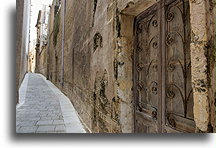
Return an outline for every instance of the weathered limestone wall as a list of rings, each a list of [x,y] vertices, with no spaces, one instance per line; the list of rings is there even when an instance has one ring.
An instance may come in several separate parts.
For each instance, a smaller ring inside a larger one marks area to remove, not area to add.
[[[156,0],[117,0],[117,18],[116,22],[117,28],[116,46],[115,51],[115,68],[116,78],[115,76],[116,82],[116,90],[117,96],[120,100],[120,107],[121,105],[120,114],[120,121],[122,129],[125,132],[133,132],[134,130],[134,109],[133,86],[133,53],[134,41],[133,43],[134,37],[133,33],[134,31],[134,27],[133,25],[135,17],[157,2],[159,2]]]
[[[55,9],[54,0],[53,3],[50,7],[49,21],[48,26],[49,24],[48,31],[48,36],[47,55],[47,78],[57,85],[60,84],[60,72],[59,70],[61,66],[59,63],[60,63],[60,60],[61,54],[58,52],[61,51],[61,25],[61,12],[60,10],[58,14],[57,11]]]
[[[55,62],[55,51],[53,39],[54,29],[54,7],[53,4],[50,8],[49,22],[48,25],[49,25],[48,30],[48,39],[47,56],[47,78],[52,81],[54,82],[55,80],[55,68],[54,70]]]
[[[17,25],[16,40],[17,38],[16,43],[16,101],[18,104],[18,100],[19,94],[18,96],[18,91],[20,84],[19,85],[20,77],[20,67],[21,53],[22,37],[22,32],[23,18],[23,14],[24,0],[18,0],[16,5],[17,14],[16,18],[17,16],[16,22],[17,20]]]
[[[62,3],[60,10],[54,20],[54,8],[52,5],[51,12],[49,55],[49,74],[49,79],[53,81],[64,93],[70,97],[76,108],[81,118],[91,132],[120,132],[129,133],[133,132],[133,108],[132,85],[133,85],[132,76],[133,34],[133,18],[157,1],[142,1],[145,3],[140,6],[141,1],[135,1],[138,8],[138,10],[133,7],[130,11],[123,15],[120,15],[128,4],[123,0],[118,0],[101,1],[97,0],[85,1],[84,0],[78,1],[73,0],[71,1],[66,1],[65,26],[64,57],[64,73],[63,78],[64,82],[63,87],[61,83],[62,78],[61,74],[62,70],[61,64],[62,52],[62,15],[64,8]],[[58,41],[55,46],[54,37]],[[133,9],[138,11],[134,13]],[[143,7],[145,5],[148,7]]]
[[[194,116],[197,128],[197,132],[212,132],[215,127],[215,105],[214,101],[215,101],[214,97],[215,91],[215,37],[215,27],[214,1],[212,0],[207,1],[199,0],[191,0],[190,3],[191,11],[190,9],[191,19],[192,37],[191,46],[191,56],[192,74],[192,78],[194,98]],[[196,14],[199,12],[199,15]]]
[[[39,54],[39,58],[38,59],[40,64],[38,64],[38,72],[44,75],[45,77],[47,74],[47,46],[43,47],[42,48],[42,49],[40,53]]]
[[[34,49],[31,51],[29,51],[28,56],[28,72],[34,73],[35,71],[35,50]]]
[[[92,56],[90,57],[91,65],[90,73],[92,74],[90,81],[90,85],[93,92],[92,96],[93,120],[93,128],[94,132],[110,132],[114,133],[125,132],[127,131],[123,131],[122,126],[120,119],[121,101],[117,95],[116,88],[117,85],[116,80],[116,62],[115,58],[116,38],[118,32],[116,31],[118,27],[117,20],[118,20],[116,8],[117,4],[115,0],[103,1],[98,1],[90,4],[94,4],[93,11],[91,11],[93,15],[92,18],[93,18],[92,23],[93,29],[90,35],[91,40],[90,45],[92,49]]]
[[[48,67],[47,61],[49,42],[48,44],[47,37],[48,33],[47,28],[48,30],[47,26],[49,21],[49,12],[50,10],[47,5],[43,5],[42,10],[39,11],[38,16],[37,23],[35,27],[37,28],[37,40],[36,49],[37,53],[36,68],[36,72],[39,73],[44,74],[42,75],[47,76],[47,65]]]
[[[66,0],[66,6],[64,10],[63,4],[65,0],[62,0],[62,5],[58,14],[54,16],[54,6],[51,7],[51,12],[48,51],[48,78],[55,84],[70,98],[84,123],[90,132],[96,132],[129,133],[133,132],[134,127],[133,122],[134,111],[133,106],[133,81],[132,77],[133,59],[133,22],[135,17],[158,1],[159,0],[87,0]],[[203,97],[199,98],[203,94],[195,90],[194,93],[198,98],[195,97],[196,121],[198,130],[206,131],[206,128],[214,122],[210,112],[214,111],[213,106],[213,96],[214,80],[208,81],[207,78],[213,78],[213,64],[211,58],[207,57],[203,43],[199,49],[199,44],[192,44],[192,48],[197,50],[200,49],[199,56],[204,58],[204,64],[210,63],[210,67],[208,72],[208,76],[199,74],[202,79],[207,83],[211,83],[211,87],[206,88],[206,92]],[[194,12],[192,12],[192,25],[196,26],[195,16],[197,16],[197,10],[201,9],[207,11],[199,4],[200,0],[194,1],[191,0],[191,6]],[[65,27],[64,34],[65,40],[62,42],[62,28],[63,26],[62,17],[65,10],[65,18],[64,23]],[[62,68],[62,43],[64,44],[64,65]],[[202,14],[199,21],[204,25]],[[195,34],[202,36],[202,32],[197,31]],[[194,75],[197,69],[196,62],[194,68]],[[204,111],[196,110],[197,107],[201,107]],[[213,54],[212,50],[208,50],[209,55]],[[196,77],[193,77],[194,82],[196,82]],[[196,51],[192,55],[196,56]],[[200,99],[203,103],[198,103]],[[208,3],[203,6],[208,6]],[[202,63],[202,60],[197,63]]]
[[[191,23],[192,35],[191,50],[191,54],[192,76],[193,89],[194,97],[194,118],[198,129],[203,131],[207,131],[207,129],[209,121],[209,105],[207,81],[207,75],[206,73],[207,69],[206,64],[207,66],[207,60],[205,56],[205,45],[208,40],[207,35],[207,30],[206,26],[207,22],[206,9],[206,2],[202,0],[197,0],[199,1],[190,1],[191,11]],[[197,10],[199,10],[199,18],[197,15]]]
[[[20,64],[20,80],[19,84],[21,84],[25,75],[27,71],[27,62],[28,64],[27,55],[29,47],[29,35],[30,31],[29,33],[30,21],[30,12],[31,0],[25,0],[24,3],[23,21],[22,38],[21,55]]]
[[[208,42],[206,48],[206,50],[208,50],[207,54],[208,64],[208,71],[209,89],[209,95],[210,107],[211,117],[210,122],[211,120],[211,125],[213,128],[213,132],[216,133],[216,0],[209,0],[208,3],[209,6],[207,7],[208,13],[207,17],[208,23]]]
[[[72,67],[67,67],[65,64],[65,72],[71,70],[71,75],[65,75],[65,82],[69,83],[64,85],[72,85],[72,93],[69,94],[71,97],[80,115],[87,127],[93,132],[120,132],[119,121],[118,117],[119,109],[117,105],[119,99],[115,97],[114,86],[113,77],[114,79],[113,56],[113,46],[115,46],[113,39],[114,31],[113,33],[114,14],[108,17],[107,12],[107,6],[114,5],[111,1],[93,1],[71,1],[72,5],[68,4],[71,8],[66,11],[67,12],[66,21],[70,14],[75,14],[72,18],[73,26],[67,27],[71,23],[67,21],[64,28],[70,29],[73,34],[69,34],[70,32],[66,30],[65,37],[70,36],[68,41],[66,40],[65,49],[65,60],[69,60],[71,54],[72,60],[71,58]],[[67,48],[72,50],[70,52]],[[67,3],[71,3],[68,0]]]
[[[27,64],[28,62],[27,57],[27,53],[29,42],[29,23],[30,5],[31,1],[27,0],[20,0],[18,1],[17,2],[17,8],[16,6],[17,12],[17,17],[16,22],[17,20],[17,25],[16,40],[17,38],[16,45],[16,95],[16,101],[18,104],[18,99],[19,95],[18,94],[18,90],[27,71]]]
[[[62,20],[63,4],[61,7],[58,18],[50,24],[54,27],[50,31],[50,37],[49,54],[50,58],[48,62],[50,66],[49,73],[49,77],[64,93],[70,97],[76,108],[81,118],[91,132],[122,132],[120,122],[120,99],[117,97],[115,89],[116,82],[115,81],[115,68],[114,58],[115,40],[116,32],[114,32],[115,28],[116,14],[116,2],[112,0],[106,1],[99,1],[95,0],[87,1],[83,0],[79,1],[71,0],[66,2],[65,25],[64,58],[64,73],[63,77],[64,81],[64,86],[61,85],[61,73],[62,69],[61,65],[62,51]],[[54,45],[55,30],[58,30],[57,37],[58,43]],[[55,25],[55,21],[59,21],[59,25]]]

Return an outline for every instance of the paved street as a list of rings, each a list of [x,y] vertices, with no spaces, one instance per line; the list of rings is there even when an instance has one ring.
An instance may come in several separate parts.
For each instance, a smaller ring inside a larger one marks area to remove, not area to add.
[[[75,110],[73,106],[67,97],[57,88],[49,81],[46,80],[45,77],[39,74],[34,74],[28,73],[26,76],[21,86],[19,91],[20,95],[20,104],[17,105],[16,110],[16,132],[19,133],[85,133],[84,127],[80,121]]]

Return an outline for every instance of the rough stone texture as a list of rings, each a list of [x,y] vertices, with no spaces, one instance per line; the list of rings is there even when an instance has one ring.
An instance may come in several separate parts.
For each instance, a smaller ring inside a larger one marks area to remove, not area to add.
[[[114,84],[114,69],[113,60],[114,62],[113,50],[115,43],[113,37],[114,33],[113,30],[115,18],[115,5],[112,0],[106,1],[88,1],[76,1],[72,0],[70,1],[66,1],[65,28],[64,57],[64,87],[61,86],[61,74],[62,70],[61,65],[62,52],[61,51],[62,44],[61,40],[62,32],[62,23],[60,22],[59,28],[59,32],[57,37],[59,42],[55,45],[51,41],[50,46],[50,61],[48,62],[50,65],[49,79],[57,85],[66,94],[71,98],[77,98],[75,99],[71,99],[84,122],[89,130],[93,132],[110,132],[118,127],[118,131],[120,131],[120,125],[116,124],[118,116],[117,114],[115,120],[111,113],[112,111],[114,115],[118,113],[119,107],[115,111],[111,110],[111,106],[115,100]],[[62,21],[62,13],[63,7],[61,7],[59,14],[60,19],[58,20]],[[54,40],[53,39],[53,31],[51,28],[50,41]],[[113,12],[108,17],[107,11]],[[54,21],[49,25],[53,26]],[[95,45],[93,41],[97,42]],[[51,17],[55,16],[51,14]],[[51,12],[53,9],[52,5]]]
[[[35,46],[33,46],[33,47],[30,51],[29,49],[28,58],[28,72],[34,73],[35,71],[35,60],[36,62],[35,56],[36,52],[35,51]]]
[[[207,132],[212,132],[214,127],[215,114],[214,94],[215,88],[215,57],[215,29],[214,25],[215,21],[214,20],[215,18],[213,0],[204,1],[202,0],[190,0],[191,26],[192,30],[191,52],[192,74],[192,78],[194,98],[194,117],[198,131]],[[196,14],[199,10],[199,15]]]
[[[45,48],[44,46],[39,54],[39,58],[37,59],[41,62],[38,62],[41,64],[38,64],[38,73],[40,73],[44,75],[45,77],[47,74],[47,46],[45,46]]]
[[[48,68],[49,68],[48,71],[47,78],[51,80],[52,82],[56,84],[56,85],[60,83],[60,76],[61,72],[60,68],[61,62],[60,64],[61,58],[61,37],[62,39],[61,32],[62,31],[61,29],[62,27],[60,22],[61,20],[61,8],[57,14],[57,11],[55,15],[55,13],[54,0],[52,6],[50,9],[49,28],[48,26],[49,32],[49,36],[48,53],[48,59],[47,64],[49,65]],[[55,40],[59,42],[54,42]]]
[[[16,10],[17,8],[17,20],[16,18],[17,22],[16,21],[17,25],[17,30],[16,35],[17,39],[16,44],[16,101],[18,104],[19,100],[19,94],[18,92],[20,84],[19,82],[20,80],[20,67],[21,53],[22,37],[22,32],[23,16],[23,12],[24,0],[21,0],[17,1]]]
[[[47,65],[48,49],[48,43],[47,39],[48,31],[47,33],[48,28],[47,28],[49,20],[49,15],[50,10],[48,6],[43,5],[42,10],[39,11],[36,25],[35,27],[37,28],[37,32],[36,49],[36,66],[35,71],[44,75],[45,76],[47,76],[47,69],[48,63]]]
[[[122,0],[117,0],[117,5],[116,9],[117,9],[116,17],[117,15],[115,27],[116,25],[116,39],[115,54],[114,52],[115,59],[114,63],[115,67],[116,91],[116,95],[120,100],[120,121],[121,127],[123,132],[127,133],[134,132],[134,107],[133,102],[134,104],[133,97],[133,73],[132,75],[133,67],[133,43],[134,37],[133,39],[134,25],[133,27],[134,18],[139,14],[157,2],[156,0],[152,1],[153,0],[126,0],[128,1]]]
[[[157,0],[117,0],[118,6],[119,11],[124,14],[130,15],[135,17],[136,16],[138,15],[146,9],[148,8],[157,2],[159,1]]]
[[[208,78],[210,86],[209,87],[209,94],[211,113],[211,125],[213,128],[213,132],[216,133],[216,88],[215,90],[216,86],[216,49],[216,0],[209,0],[208,3],[209,6],[207,7],[208,13],[207,18],[208,16],[208,40],[209,38],[206,50],[208,50],[207,54],[208,62],[208,69],[209,67],[208,74]]]
[[[17,4],[16,9],[17,9],[17,13],[16,18],[17,16],[16,22],[17,26],[16,39],[16,101],[18,104],[19,100],[19,96],[18,91],[21,84],[27,71],[27,63],[28,63],[27,59],[27,55],[26,53],[28,49],[29,39],[29,21],[30,9],[30,5],[31,1],[25,0],[17,0]],[[26,29],[23,29],[24,28]]]
[[[61,40],[62,36],[62,21],[58,26],[59,32],[57,36],[58,41],[56,45],[52,42],[54,37],[53,33],[55,29],[53,26],[55,22],[54,13],[54,6],[51,7],[50,37],[49,54],[50,58],[48,62],[50,66],[49,73],[49,78],[54,83],[66,94],[71,98],[76,98],[71,100],[74,104],[78,112],[89,130],[93,132],[121,132],[128,133],[133,132],[133,120],[132,73],[133,21],[134,17],[156,2],[157,1],[134,1],[135,6],[132,9],[127,6],[132,2],[126,2],[122,0],[96,1],[72,1],[66,1],[64,56],[64,87],[61,86],[61,74],[62,70],[61,63],[62,58],[61,51],[62,44]],[[60,21],[62,17],[63,7],[61,7],[58,15],[59,19],[56,21]],[[127,15],[120,15],[120,11],[126,13]]]
[[[111,133],[130,133],[134,131],[133,106],[133,87],[132,70],[133,66],[132,62],[133,52],[133,22],[135,17],[142,12],[157,2],[157,0],[91,0],[87,1],[83,0],[67,0],[65,9],[63,4],[58,13],[54,16],[54,5],[51,6],[50,30],[49,40],[50,38],[48,65],[49,63],[48,78],[70,98],[84,123],[90,132]],[[214,65],[211,57],[207,57],[206,53],[211,55],[214,44],[210,42],[211,48],[207,51],[205,41],[213,41],[206,35],[214,33],[213,28],[206,16],[208,2],[197,0],[191,0],[191,20],[193,33],[199,37],[199,42],[195,42],[191,43],[193,64],[193,73],[195,109],[196,122],[199,130],[206,131],[211,119],[214,124],[213,118],[214,104],[213,97],[214,79],[213,69]],[[65,40],[62,42],[62,21],[64,21],[65,25],[64,36]],[[199,81],[201,86],[196,90],[198,83],[196,76],[202,81]],[[197,54],[201,58],[199,62],[195,62]],[[62,56],[62,43],[64,43],[64,56]],[[62,20],[62,16],[65,11],[65,20]],[[202,73],[207,71],[206,65],[210,66],[207,73]],[[201,73],[196,73],[199,68]],[[62,61],[64,61],[64,67],[62,67]],[[199,91],[205,89],[205,93]],[[60,24],[55,26],[56,21]],[[55,37],[58,42],[54,43]],[[199,17],[196,16],[199,10]],[[55,34],[56,28],[59,31]],[[209,26],[211,30],[207,32]],[[209,87],[206,87],[208,83],[210,84]]]

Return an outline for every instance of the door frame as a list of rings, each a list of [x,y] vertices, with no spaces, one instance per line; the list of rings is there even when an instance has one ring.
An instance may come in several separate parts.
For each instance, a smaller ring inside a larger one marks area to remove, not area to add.
[[[214,104],[215,84],[215,62],[214,57],[212,53],[215,53],[215,41],[214,43],[215,36],[214,34],[215,28],[214,24],[211,24],[210,21],[215,19],[213,13],[216,8],[208,9],[212,7],[210,1],[203,1],[200,3],[199,1],[193,2],[189,1],[190,11],[191,37],[191,42],[190,47],[191,49],[192,75],[195,75],[200,69],[200,65],[202,65],[202,70],[208,67],[208,73],[200,73],[198,77],[206,82],[211,84],[209,88],[204,88],[209,92],[204,94],[196,90],[198,83],[197,78],[192,76],[193,89],[194,103],[194,117],[196,125],[196,132],[208,132],[208,126],[213,127],[215,132],[215,108]],[[133,48],[134,36],[134,25],[133,27],[134,18],[147,9],[159,1],[155,0],[132,0],[128,3],[123,0],[119,0],[117,5],[118,13],[118,19],[121,30],[120,37],[116,36],[116,44],[123,39],[124,43],[121,48],[125,50],[123,54],[125,64],[131,63],[131,65],[127,65],[127,67],[122,66],[121,74],[126,77],[120,81],[129,84],[127,89],[123,89],[116,85],[117,92],[120,91],[128,95],[123,98],[128,105],[124,104],[124,110],[121,110],[121,112],[127,112],[128,118],[121,118],[122,126],[122,132],[134,132],[134,109],[132,104],[134,103],[133,93],[133,58],[133,54],[134,46]],[[205,43],[207,42],[211,43],[211,47],[209,49],[209,54],[205,56]],[[203,13],[197,19],[197,9],[202,10]],[[198,104],[197,98],[202,98],[203,104]],[[196,57],[203,57],[202,61],[196,61]],[[204,118],[201,118],[200,114],[204,114],[208,115]],[[210,104],[210,108],[206,108],[206,104]],[[203,30],[203,28],[210,28],[207,30]],[[209,20],[206,20],[206,16],[208,16]],[[206,35],[205,39],[202,35]],[[198,48],[199,52],[195,52]],[[132,88],[131,90],[128,89]]]

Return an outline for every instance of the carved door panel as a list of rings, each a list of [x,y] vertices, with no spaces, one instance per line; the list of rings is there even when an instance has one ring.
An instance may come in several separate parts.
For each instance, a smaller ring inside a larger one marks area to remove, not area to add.
[[[165,84],[166,89],[165,104],[165,117],[166,115],[165,124],[165,131],[170,132],[175,132],[179,131],[186,132],[195,132],[195,126],[193,118],[193,98],[191,82],[191,75],[190,40],[190,23],[189,4],[188,0],[183,3],[182,1],[175,1],[167,6],[166,11],[166,16],[165,20],[166,24],[166,58],[165,56],[166,62],[166,80]]]
[[[135,113],[135,132],[140,133],[157,133],[166,132],[170,133],[175,132],[195,132],[195,126],[193,118],[193,100],[191,82],[191,78],[190,45],[190,37],[189,2],[181,0],[167,0],[156,4],[137,17],[135,23],[135,40],[134,63],[134,81]],[[158,9],[160,5],[162,8]]]
[[[134,68],[135,75],[136,107],[136,111],[135,109],[136,114],[135,119],[136,125],[136,132],[143,133],[158,133],[158,125],[159,123],[157,119],[158,107],[158,101],[159,97],[158,88],[159,78],[160,74],[158,69],[159,43],[158,41],[159,37],[159,30],[158,19],[157,6],[154,6],[144,14],[137,18],[136,25],[136,40],[135,63],[135,70]]]

